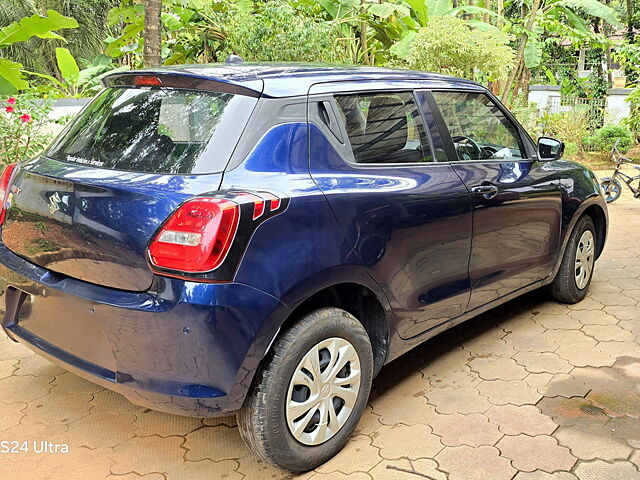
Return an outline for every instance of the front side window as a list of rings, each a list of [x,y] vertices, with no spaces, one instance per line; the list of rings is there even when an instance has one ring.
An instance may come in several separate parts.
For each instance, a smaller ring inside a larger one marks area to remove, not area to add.
[[[457,156],[457,160],[514,159],[522,159],[526,156],[517,128],[502,112],[494,102],[485,94],[472,92],[432,92],[434,96],[453,141]]]
[[[388,93],[367,93],[352,95],[340,95],[335,97],[339,108],[340,115],[346,130],[353,151],[354,159],[357,163],[384,164],[432,162],[433,158],[418,109],[411,92]]]
[[[157,88],[152,89],[111,87],[102,92],[78,117],[63,136],[50,148],[46,155],[57,160],[117,170],[151,173],[183,174],[196,173],[211,173],[222,170],[229,159],[225,152],[234,147],[239,135],[251,112],[256,99],[227,93]]]

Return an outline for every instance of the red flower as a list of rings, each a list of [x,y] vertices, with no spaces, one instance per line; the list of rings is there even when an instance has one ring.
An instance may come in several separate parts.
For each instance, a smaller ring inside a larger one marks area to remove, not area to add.
[[[13,106],[8,106],[4,108],[7,113],[13,113],[15,109],[14,108]]]
[[[32,117],[28,114],[22,114],[24,115],[20,116],[20,119],[23,123],[27,123],[31,121],[32,119]]]
[[[7,103],[11,105],[15,105],[16,101],[16,99],[12,97],[10,97],[9,99],[8,97]]]

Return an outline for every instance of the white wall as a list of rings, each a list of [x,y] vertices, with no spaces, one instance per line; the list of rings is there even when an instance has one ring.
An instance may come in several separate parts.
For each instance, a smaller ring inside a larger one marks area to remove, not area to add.
[[[55,102],[52,110],[49,114],[49,119],[56,120],[68,115],[77,115],[80,111],[91,99],[60,99]],[[44,127],[46,132],[52,133],[56,135],[65,127],[55,123],[51,123]]]
[[[560,111],[566,111],[571,109],[571,107],[560,107],[560,86],[536,85],[531,85],[528,96],[529,103],[536,104],[540,115],[545,112],[552,113],[556,113]],[[607,93],[605,107],[605,123],[610,124],[615,124],[619,123],[628,116],[630,111],[628,102],[625,101],[626,97],[635,89],[627,88],[610,88]]]
[[[630,107],[629,103],[625,101],[626,97],[634,90],[629,88],[613,88],[608,91],[606,102],[605,122],[615,124],[619,123],[630,114]]]
[[[538,113],[541,114],[544,112],[557,113],[560,103],[560,86],[542,85],[531,85],[528,94],[528,103],[537,105]]]

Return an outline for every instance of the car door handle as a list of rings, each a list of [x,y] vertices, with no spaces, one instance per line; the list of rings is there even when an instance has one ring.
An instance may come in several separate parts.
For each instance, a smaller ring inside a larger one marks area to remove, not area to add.
[[[494,185],[488,184],[490,185],[480,185],[471,187],[471,194],[478,196],[482,196],[487,199],[495,197],[498,193],[498,187]]]

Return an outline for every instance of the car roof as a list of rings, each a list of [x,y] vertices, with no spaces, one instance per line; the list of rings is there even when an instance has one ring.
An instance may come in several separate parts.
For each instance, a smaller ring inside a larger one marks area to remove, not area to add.
[[[431,81],[448,84],[452,86],[477,85],[475,82],[451,76],[427,72],[364,66],[354,66],[318,63],[266,63],[243,63],[237,64],[223,63],[178,65],[118,73],[109,76],[140,74],[150,74],[186,76],[218,81],[247,88],[268,97],[284,97],[306,95],[312,85],[319,83],[353,81],[383,81],[412,80]]]

